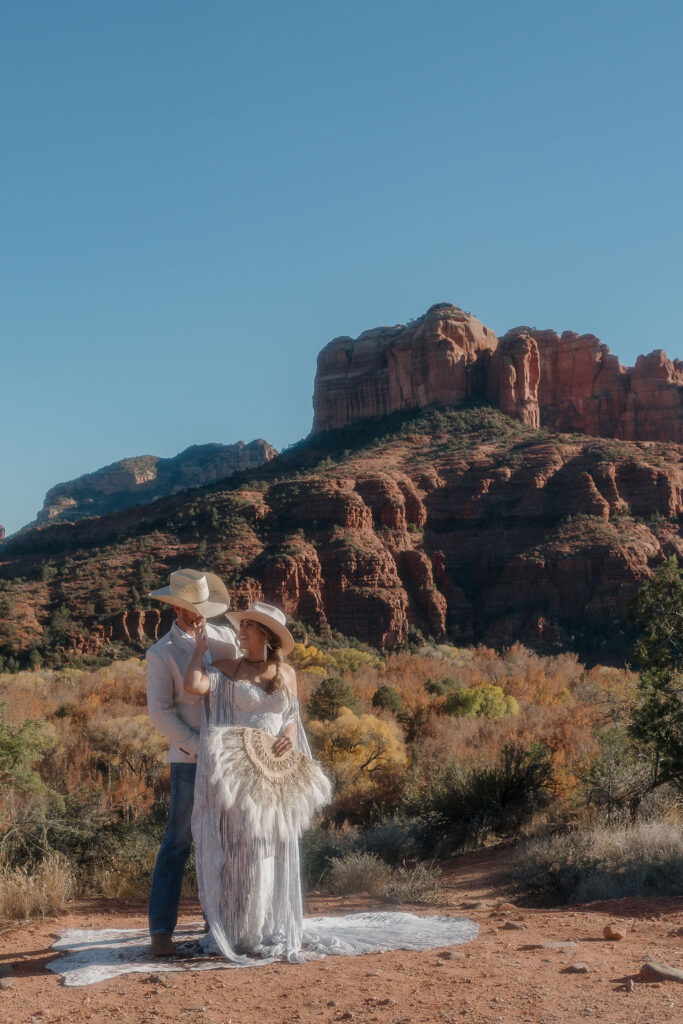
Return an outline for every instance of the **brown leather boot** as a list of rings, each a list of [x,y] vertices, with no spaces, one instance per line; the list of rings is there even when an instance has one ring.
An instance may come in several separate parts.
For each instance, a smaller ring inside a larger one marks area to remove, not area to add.
[[[164,957],[176,955],[176,945],[172,942],[170,933],[157,933],[150,936],[151,940],[151,950],[153,956]]]

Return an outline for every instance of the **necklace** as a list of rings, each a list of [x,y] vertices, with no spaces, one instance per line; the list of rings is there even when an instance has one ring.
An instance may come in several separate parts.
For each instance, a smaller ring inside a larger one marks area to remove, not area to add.
[[[246,659],[246,658],[242,660],[248,664],[266,664],[263,659],[254,660]]]

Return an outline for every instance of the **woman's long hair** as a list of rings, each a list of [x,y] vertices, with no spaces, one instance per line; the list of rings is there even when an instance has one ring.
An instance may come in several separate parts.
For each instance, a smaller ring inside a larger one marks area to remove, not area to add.
[[[277,689],[289,692],[282,678],[281,667],[285,662],[285,656],[282,650],[281,638],[278,636],[266,626],[260,623],[261,627],[266,632],[266,643],[268,651],[267,663],[274,663],[276,667],[276,673],[267,692],[273,693]]]

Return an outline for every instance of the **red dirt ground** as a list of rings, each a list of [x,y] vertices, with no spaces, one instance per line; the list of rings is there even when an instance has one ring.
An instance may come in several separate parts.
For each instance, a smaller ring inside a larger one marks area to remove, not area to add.
[[[435,952],[393,952],[350,958],[335,957],[302,965],[278,964],[257,969],[124,976],[87,987],[68,988],[45,967],[53,955],[50,945],[65,928],[145,927],[145,908],[142,903],[105,900],[80,901],[64,917],[12,925],[0,932],[0,965],[11,964],[15,970],[10,987],[0,989],[0,1021],[15,1024],[81,1024],[86,1021],[126,1024],[329,1024],[344,1021],[366,1021],[381,1024],[428,1024],[464,1020],[471,1024],[571,1024],[588,1018],[618,1024],[673,1024],[683,1018],[683,985],[673,982],[627,985],[647,959],[683,968],[683,938],[673,933],[683,927],[683,900],[622,900],[562,909],[523,909],[510,900],[503,877],[513,851],[501,847],[458,857],[444,865],[447,903],[435,912],[469,916],[481,926],[477,940],[454,949],[452,957],[444,960]],[[311,894],[306,901],[306,913],[319,915],[386,908],[370,897],[340,898]],[[552,941],[576,942],[575,950],[522,949],[529,944]],[[623,941],[605,941],[602,928],[611,921],[626,931]],[[198,920],[198,904],[190,900],[182,905],[181,924]],[[587,974],[569,974],[567,968],[580,960],[588,966]],[[432,914],[432,909],[392,904],[391,908]],[[521,930],[504,927],[510,923],[524,925]]]

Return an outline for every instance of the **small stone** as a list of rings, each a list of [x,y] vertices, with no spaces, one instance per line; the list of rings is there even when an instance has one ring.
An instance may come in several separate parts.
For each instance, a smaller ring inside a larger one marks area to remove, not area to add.
[[[525,930],[525,925],[521,923],[509,921],[502,926],[500,930],[517,930],[515,931]]]
[[[489,905],[487,901],[482,900],[478,901],[465,902],[460,905],[464,909],[473,910],[484,909],[488,909]]]
[[[624,931],[617,926],[612,924],[609,924],[604,927],[603,932],[604,938],[614,941],[624,940]]]
[[[330,1000],[327,1002],[327,1006],[330,1007],[335,1007],[337,1006],[337,1002],[334,1000]]]
[[[577,962],[567,967],[564,973],[579,974],[585,974],[589,973],[589,968],[587,964],[583,962]]]
[[[447,950],[442,950],[437,952],[437,957],[444,959],[454,959],[454,951],[450,949],[445,949]]]
[[[377,1001],[376,1004],[378,1006],[386,1006],[395,1005],[396,1001],[388,996],[387,998]]]
[[[351,1011],[348,1010],[346,1011],[340,1015],[339,1019],[342,1020],[350,1020],[354,1017]]]
[[[634,989],[634,982],[633,978],[629,978],[626,982],[624,987],[627,992],[632,992]]]
[[[669,981],[683,982],[683,970],[678,969],[667,965],[658,964],[651,962],[647,962],[640,968],[640,976],[641,980],[650,982]]]
[[[0,990],[5,990],[9,989],[13,986],[14,982],[14,978],[10,977],[0,978]]]

